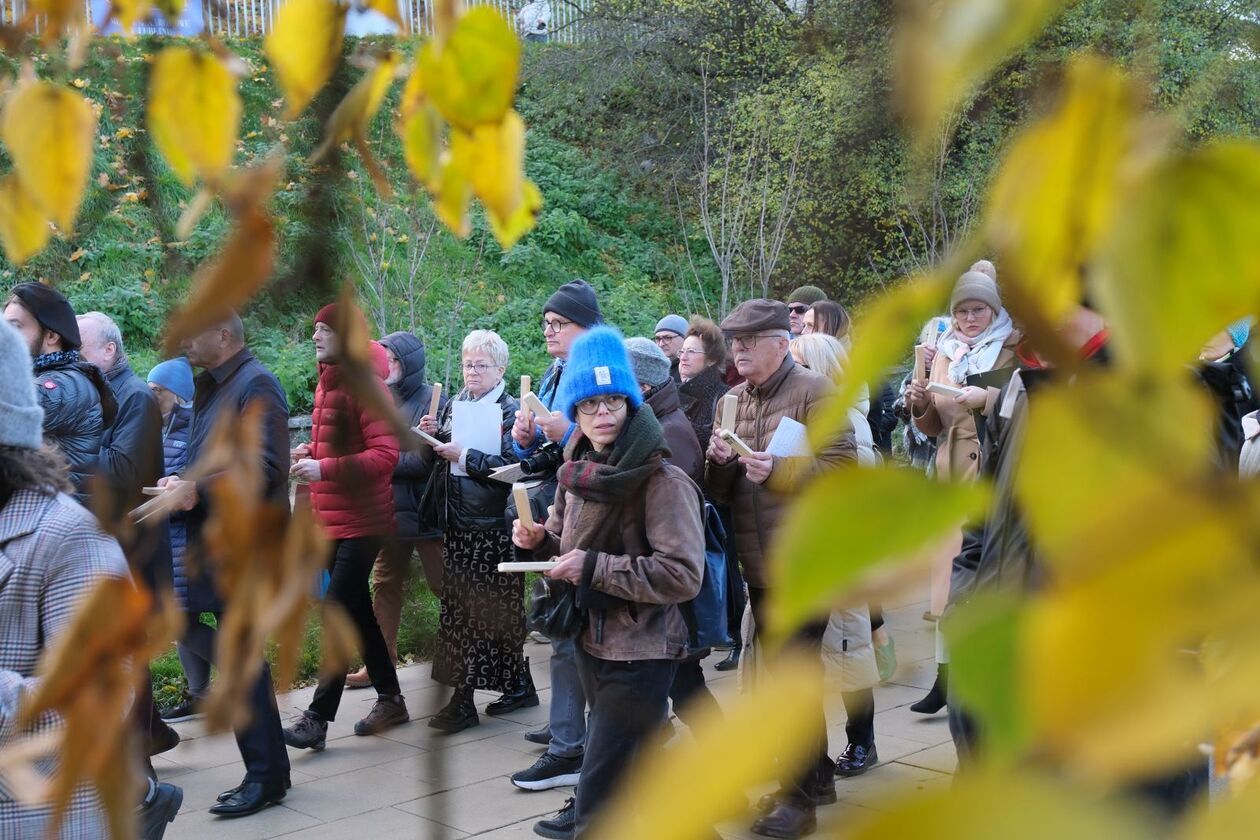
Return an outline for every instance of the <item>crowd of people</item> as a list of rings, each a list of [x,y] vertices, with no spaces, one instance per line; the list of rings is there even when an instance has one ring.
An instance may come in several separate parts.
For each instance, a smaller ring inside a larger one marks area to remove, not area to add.
[[[13,710],[35,681],[35,665],[96,579],[132,574],[154,589],[171,589],[188,621],[177,648],[189,691],[182,702],[160,714],[145,683],[132,717],[149,756],[175,747],[180,737],[170,725],[197,716],[210,687],[216,629],[201,618],[233,609],[218,588],[206,529],[214,514],[210,479],[187,477],[221,418],[254,409],[263,417],[260,502],[288,515],[292,491],[306,499],[330,541],[325,599],[342,606],[357,630],[363,668],[321,679],[309,707],[284,726],[265,662],[249,694],[250,711],[235,734],[245,769],[241,784],[222,793],[209,811],[224,818],[252,815],[289,794],[289,748],[323,750],[345,689],[373,689],[377,700],[353,733],[371,737],[412,719],[399,685],[397,639],[405,583],[415,559],[441,606],[432,678],[451,689],[450,701],[426,725],[449,734],[539,703],[524,645],[531,629],[551,645],[548,723],[524,738],[546,749],[510,778],[525,792],[576,786],[563,810],[534,827],[545,838],[585,837],[636,756],[670,718],[721,712],[705,683],[702,660],[725,647],[718,671],[739,668],[754,648],[777,575],[770,547],[789,507],[807,479],[829,469],[875,465],[890,457],[897,416],[905,420],[906,459],[945,480],[970,480],[985,472],[1007,487],[1018,452],[1006,427],[1020,421],[1028,387],[1047,373],[1004,308],[994,266],[982,260],[956,281],[946,314],[926,324],[915,349],[916,367],[897,389],[878,383],[848,410],[849,423],[815,449],[792,448],[780,431],[810,424],[843,377],[853,340],[847,310],[813,286],[798,287],[785,300],[745,300],[721,320],[665,314],[650,337],[625,337],[604,319],[595,289],[580,279],[560,286],[541,308],[540,337],[552,362],[527,392],[514,395],[506,376],[511,348],[492,330],[473,330],[461,345],[462,387],[448,396],[426,380],[424,343],[406,331],[368,342],[367,356],[376,380],[352,387],[345,333],[367,331],[362,312],[332,303],[316,312],[312,325],[318,375],[310,443],[289,447],[287,399],[277,379],[249,351],[241,318],[234,315],[182,343],[182,355],[153,366],[145,383],[131,369],[118,325],[104,312],[77,313],[52,287],[23,283],[10,291],[0,338],[0,545],[16,576],[0,585],[0,746],[14,738]],[[814,739],[807,763],[777,766],[779,790],[761,799],[752,832],[762,837],[800,838],[816,830],[818,808],[836,801],[836,779],[861,775],[877,763],[874,687],[895,669],[895,650],[877,603],[820,615],[797,630],[786,648],[815,657],[844,702],[847,744],[832,759],[822,704],[810,714]],[[934,549],[930,620],[934,621],[999,571],[1032,563],[1033,551],[1009,515],[960,529]],[[145,837],[159,838],[183,802],[180,788],[158,780],[150,762],[139,809]],[[705,557],[719,552],[720,641],[699,645],[694,604],[714,576]],[[1063,328],[1087,357],[1105,357],[1105,327],[1084,305]],[[157,527],[129,528],[124,519],[152,486],[179,501]],[[426,443],[406,446],[358,395],[376,387]],[[86,837],[105,831],[91,790],[78,793],[65,826]],[[937,633],[937,685],[911,709],[933,715],[948,704],[948,649]],[[950,704],[950,723],[962,756],[974,755],[983,740],[965,709]],[[38,827],[47,810],[3,800],[0,823]],[[499,567],[518,560],[548,563],[527,607],[525,575]],[[500,695],[479,711],[476,690]]]

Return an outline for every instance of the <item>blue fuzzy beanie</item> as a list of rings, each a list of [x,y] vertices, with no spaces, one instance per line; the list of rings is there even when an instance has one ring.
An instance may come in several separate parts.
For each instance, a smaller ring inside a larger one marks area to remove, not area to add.
[[[174,393],[182,403],[190,402],[194,395],[194,384],[192,368],[185,357],[177,357],[159,363],[152,368],[148,374],[147,381],[151,383],[155,383]]]
[[[587,398],[609,394],[621,394],[626,396],[631,407],[637,409],[642,403],[641,391],[634,375],[621,333],[612,327],[598,326],[588,331],[574,342],[564,369],[555,407],[562,412],[573,422],[576,418],[576,404]]]

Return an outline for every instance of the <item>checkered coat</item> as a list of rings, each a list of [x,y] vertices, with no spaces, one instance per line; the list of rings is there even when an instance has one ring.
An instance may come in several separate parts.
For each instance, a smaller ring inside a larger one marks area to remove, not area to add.
[[[68,496],[18,490],[0,512],[0,751],[18,738],[13,724],[21,698],[36,687],[35,672],[41,654],[69,623],[76,609],[97,581],[107,577],[122,577],[128,574],[126,562],[116,541],[100,531],[93,516]],[[4,778],[0,778],[0,839],[45,837],[50,809],[30,808],[16,801]],[[101,808],[94,794],[86,787],[77,792],[61,826],[61,838],[91,838],[107,836]],[[57,721],[47,717],[39,725],[41,729],[58,725]]]

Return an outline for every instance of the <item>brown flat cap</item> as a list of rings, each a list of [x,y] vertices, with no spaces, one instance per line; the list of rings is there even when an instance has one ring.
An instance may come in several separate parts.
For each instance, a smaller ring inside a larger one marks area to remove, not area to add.
[[[786,305],[779,301],[764,299],[752,299],[739,304],[723,321],[720,326],[721,330],[729,335],[749,334],[769,330],[781,330],[786,331],[790,330],[789,311]]]

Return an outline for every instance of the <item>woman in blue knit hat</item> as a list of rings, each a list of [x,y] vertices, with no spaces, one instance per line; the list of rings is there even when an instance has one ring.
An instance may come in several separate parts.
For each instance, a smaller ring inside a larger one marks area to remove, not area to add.
[[[704,561],[703,502],[700,490],[683,471],[663,461],[670,455],[660,426],[650,407],[644,405],[620,333],[608,327],[596,327],[573,344],[556,404],[580,428],[567,445],[553,512],[544,526],[513,525],[513,542],[542,560],[556,560],[546,576],[577,586],[577,604],[587,617],[579,648],[579,666],[590,709],[585,757],[576,795],[555,818],[541,821],[534,830],[546,837],[585,837],[599,810],[614,793],[637,750],[666,720],[669,690],[679,662],[687,656],[688,632],[679,604],[694,598],[700,589]]]

